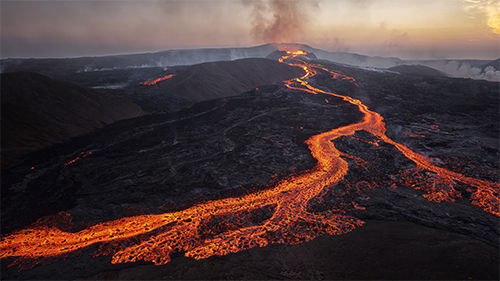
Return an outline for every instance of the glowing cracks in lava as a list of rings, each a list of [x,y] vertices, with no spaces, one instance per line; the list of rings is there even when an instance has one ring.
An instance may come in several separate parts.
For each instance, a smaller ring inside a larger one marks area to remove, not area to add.
[[[158,83],[162,81],[167,80],[175,76],[177,74],[170,74],[165,76],[151,81],[147,81],[139,83],[138,85],[144,85],[149,86],[156,85]]]
[[[156,215],[143,215],[99,223],[75,233],[64,231],[50,224],[35,224],[29,228],[12,233],[4,237],[0,243],[0,258],[14,258],[13,265],[18,265],[22,268],[29,268],[48,258],[57,258],[87,247],[99,247],[95,255],[113,254],[112,263],[132,262],[141,260],[150,261],[158,265],[169,262],[171,253],[184,252],[186,256],[200,259],[215,255],[223,255],[255,247],[262,247],[270,243],[280,243],[295,244],[310,240],[322,234],[343,234],[363,224],[359,219],[341,214],[346,211],[334,206],[328,211],[313,213],[308,211],[307,202],[316,197],[327,187],[339,182],[348,172],[348,164],[342,157],[352,158],[360,165],[368,165],[361,159],[338,151],[331,140],[343,136],[352,136],[356,131],[364,130],[379,139],[375,142],[365,142],[375,145],[384,142],[393,145],[407,157],[416,163],[419,169],[432,172],[431,185],[413,186],[428,192],[424,197],[433,202],[452,201],[461,195],[453,188],[455,180],[471,185],[471,202],[500,217],[498,184],[468,177],[433,165],[429,159],[390,139],[385,134],[385,125],[381,115],[372,111],[358,99],[331,93],[314,87],[306,80],[321,71],[329,73],[332,78],[345,80],[357,85],[355,80],[336,71],[330,70],[318,65],[307,63],[295,57],[306,53],[302,51],[287,52],[279,61],[291,60],[290,65],[302,67],[306,73],[303,77],[285,81],[285,85],[290,89],[316,94],[321,93],[337,97],[357,106],[364,116],[360,122],[331,130],[311,137],[306,142],[317,163],[312,169],[285,178],[268,189],[236,198],[230,198],[208,201],[178,212]],[[83,155],[65,164],[65,166],[87,155]],[[363,209],[353,203],[352,208]]]
[[[81,154],[76,158],[63,164],[62,165],[62,166],[66,166],[75,162],[92,154],[92,152],[81,152]],[[33,170],[33,167],[32,168]]]

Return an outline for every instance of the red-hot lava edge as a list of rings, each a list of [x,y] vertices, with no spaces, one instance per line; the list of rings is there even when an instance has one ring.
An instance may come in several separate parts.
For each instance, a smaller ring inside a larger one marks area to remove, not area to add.
[[[12,265],[19,265],[20,269],[28,269],[39,263],[45,263],[94,244],[101,246],[95,255],[112,255],[112,263],[132,262],[141,260],[150,261],[158,265],[169,263],[171,253],[184,252],[186,256],[200,259],[215,255],[222,255],[272,243],[296,244],[313,239],[322,234],[341,234],[346,233],[363,224],[359,219],[341,214],[342,210],[333,206],[331,211],[319,213],[307,212],[307,202],[319,194],[323,189],[340,181],[348,172],[348,164],[342,157],[348,156],[337,150],[331,141],[341,136],[349,136],[360,130],[365,130],[384,142],[393,145],[421,169],[435,172],[438,178],[434,184],[425,188],[428,194],[424,195],[428,200],[435,202],[452,201],[461,195],[453,187],[455,181],[468,184],[472,203],[495,215],[500,217],[499,206],[498,184],[468,177],[433,165],[427,158],[412,151],[407,147],[388,138],[385,134],[385,125],[382,118],[378,113],[371,111],[360,100],[324,91],[310,85],[306,80],[321,71],[329,72],[334,79],[348,80],[355,84],[355,79],[317,65],[301,60],[297,57],[305,52],[289,52],[279,60],[294,66],[301,66],[307,73],[302,77],[284,82],[288,88],[317,94],[321,93],[338,97],[357,106],[364,115],[362,121],[313,136],[306,141],[314,158],[318,161],[316,166],[303,173],[285,178],[269,189],[239,197],[204,202],[181,211],[156,215],[140,215],[97,224],[75,233],[66,232],[48,224],[34,224],[28,228],[7,235],[0,243],[0,258],[14,258]],[[268,219],[255,223],[255,216],[267,213]],[[354,208],[360,208],[354,203]]]
[[[167,80],[175,76],[175,74],[170,74],[165,76],[154,80],[142,82],[141,82],[137,85],[144,85],[148,86],[155,85],[160,82],[166,80]]]

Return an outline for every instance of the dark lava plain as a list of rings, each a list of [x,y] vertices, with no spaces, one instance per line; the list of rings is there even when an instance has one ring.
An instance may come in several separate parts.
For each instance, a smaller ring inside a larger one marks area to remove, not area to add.
[[[74,223],[92,223],[145,213],[160,213],[182,209],[201,201],[240,195],[269,187],[279,178],[313,167],[315,163],[304,141],[315,134],[359,121],[363,117],[355,106],[334,97],[321,94],[315,95],[288,89],[279,83],[260,87],[237,96],[197,103],[190,108],[175,113],[150,115],[121,121],[29,154],[19,164],[2,169],[2,234],[24,227],[42,217],[64,211],[72,215]],[[7,267],[10,259],[2,260],[2,279],[353,279],[498,279],[499,218],[468,202],[469,195],[459,182],[456,187],[463,195],[454,202],[433,203],[422,197],[424,193],[399,178],[401,174],[415,172],[423,181],[432,176],[424,171],[415,171],[416,165],[391,145],[380,143],[379,147],[368,143],[378,141],[371,135],[361,130],[352,136],[337,139],[333,142],[340,151],[360,158],[368,164],[363,166],[348,157],[349,171],[345,178],[308,203],[311,211],[325,211],[337,198],[335,189],[346,189],[345,197],[367,208],[363,210],[351,210],[348,214],[367,220],[367,224],[341,236],[324,236],[300,245],[271,245],[225,256],[217,256],[197,261],[178,255],[168,264],[158,267],[145,262],[130,264],[110,264],[111,257],[89,257],[96,248],[92,246],[62,260],[21,272],[15,267]],[[498,182],[499,159],[499,83],[464,79],[412,76],[350,68],[323,61],[323,65],[355,78],[359,87],[345,80],[332,80],[325,72],[310,80],[313,85],[332,92],[357,98],[384,117],[389,137],[430,158],[438,165],[465,175]],[[83,153],[91,154],[65,166]]]

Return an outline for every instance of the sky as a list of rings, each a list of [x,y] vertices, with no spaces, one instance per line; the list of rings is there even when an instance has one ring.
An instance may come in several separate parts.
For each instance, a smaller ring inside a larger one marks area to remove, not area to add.
[[[123,0],[1,0],[0,5],[0,56],[21,58],[98,56],[116,54],[152,52],[164,50],[186,48],[247,47],[276,42],[301,43],[329,51],[342,51],[374,56],[393,56],[405,59],[495,59],[500,58],[500,1],[494,0],[298,0],[145,0],[138,1]]]

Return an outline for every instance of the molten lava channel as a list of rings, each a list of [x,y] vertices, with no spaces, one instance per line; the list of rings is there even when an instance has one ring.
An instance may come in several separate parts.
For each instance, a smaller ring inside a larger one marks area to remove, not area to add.
[[[320,93],[335,96],[357,106],[364,116],[360,122],[331,130],[311,137],[306,142],[317,163],[312,169],[285,178],[269,189],[235,198],[228,198],[204,202],[181,211],[156,215],[139,215],[96,224],[75,233],[64,231],[49,224],[35,224],[27,228],[7,235],[0,243],[0,258],[14,258],[12,265],[19,265],[21,269],[27,269],[37,264],[51,261],[92,245],[98,245],[99,249],[94,255],[113,255],[112,263],[132,262],[141,260],[150,261],[158,265],[168,263],[172,253],[184,252],[186,256],[199,259],[236,252],[255,247],[262,247],[270,243],[296,244],[313,239],[322,234],[345,234],[364,223],[360,219],[342,214],[346,211],[332,206],[330,211],[319,213],[307,212],[307,202],[318,195],[322,190],[341,181],[348,171],[348,164],[342,157],[356,158],[338,151],[332,141],[342,136],[349,136],[360,130],[368,132],[379,139],[373,145],[383,142],[393,145],[420,168],[434,172],[439,179],[434,185],[423,188],[429,194],[423,195],[429,200],[435,202],[452,201],[461,195],[452,187],[456,181],[470,185],[472,203],[482,207],[486,211],[500,217],[498,187],[497,183],[472,178],[433,165],[429,159],[392,140],[385,135],[385,125],[381,115],[372,111],[359,100],[325,91],[312,86],[307,80],[321,71],[329,73],[333,79],[347,80],[356,85],[355,79],[324,67],[301,60],[296,57],[307,53],[300,51],[287,53],[279,61],[303,68],[306,73],[303,77],[286,81],[285,87],[314,94]],[[70,214],[62,213],[59,215],[70,219]],[[353,208],[359,208],[355,203],[351,201]],[[266,217],[259,220],[254,217]]]
[[[170,74],[163,77],[155,79],[150,81],[141,82],[137,85],[141,85],[150,86],[155,85],[160,82],[163,81],[167,80],[175,76],[175,74]]]

